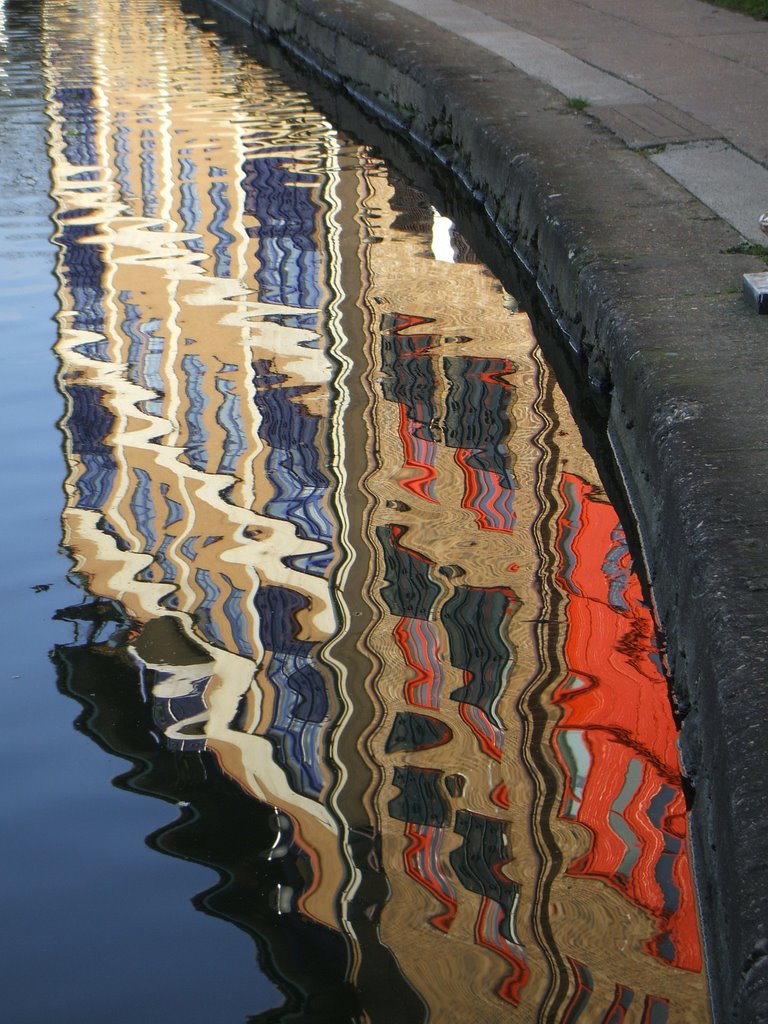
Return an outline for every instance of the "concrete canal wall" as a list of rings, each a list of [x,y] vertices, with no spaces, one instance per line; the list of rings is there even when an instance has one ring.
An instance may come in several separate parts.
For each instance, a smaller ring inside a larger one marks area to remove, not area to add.
[[[566,96],[491,51],[384,0],[210,0],[240,17],[241,31],[268,35],[396,129],[454,172],[484,209],[489,229],[508,239],[559,326],[562,346],[578,352],[581,369],[593,387],[609,395],[608,435],[638,523],[683,720],[682,747],[694,788],[692,829],[716,1020],[753,1023],[768,1020],[768,746],[763,733],[768,714],[768,605],[766,381],[768,366],[768,321],[749,310],[740,293],[741,273],[763,269],[759,258],[735,251],[744,238],[638,150],[628,146],[606,127],[606,119],[568,106]]]

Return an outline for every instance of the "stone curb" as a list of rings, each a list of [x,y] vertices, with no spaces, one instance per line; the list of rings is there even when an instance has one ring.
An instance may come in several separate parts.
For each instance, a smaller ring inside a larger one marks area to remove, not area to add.
[[[396,130],[409,137],[460,179],[484,210],[489,227],[508,242],[533,279],[561,332],[561,345],[578,354],[584,377],[610,397],[606,431],[635,514],[683,720],[681,744],[694,789],[692,832],[715,1019],[743,1024],[768,1023],[768,752],[763,725],[768,719],[768,550],[765,542],[768,446],[765,428],[768,322],[750,311],[740,294],[741,273],[763,269],[755,258],[730,252],[744,240],[643,155],[628,148],[587,114],[568,111],[564,97],[487,52],[381,0],[208,0],[241,16],[243,29],[270,36]]]

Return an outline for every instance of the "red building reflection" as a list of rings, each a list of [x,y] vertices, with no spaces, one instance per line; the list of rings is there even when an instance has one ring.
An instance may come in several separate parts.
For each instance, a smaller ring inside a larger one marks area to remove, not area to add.
[[[611,505],[597,498],[591,486],[575,475],[565,473],[559,486],[565,507],[558,523],[559,582],[567,595],[567,635],[564,647],[566,674],[553,695],[563,714],[554,736],[555,750],[566,774],[566,790],[560,817],[576,820],[590,831],[589,850],[570,865],[568,874],[601,879],[649,914],[655,923],[654,935],[645,943],[647,953],[676,967],[694,971],[701,970],[701,955],[686,836],[685,805],[674,723],[670,709],[666,681],[659,665],[652,614],[644,602],[617,515]]]

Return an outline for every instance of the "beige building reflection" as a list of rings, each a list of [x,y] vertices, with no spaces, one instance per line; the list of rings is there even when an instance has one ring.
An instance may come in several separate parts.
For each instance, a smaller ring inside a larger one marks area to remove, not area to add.
[[[524,1020],[698,1020],[706,1012],[693,896],[681,831],[685,828],[677,755],[664,678],[654,664],[653,630],[614,511],[604,498],[563,398],[535,347],[528,322],[484,269],[439,246],[439,216],[421,210],[421,236],[382,229],[383,209],[408,206],[406,187],[369,179],[380,242],[371,252],[376,366],[384,382],[373,402],[381,459],[367,484],[376,497],[377,573],[372,593],[376,622],[369,643],[383,664],[374,684],[381,702],[380,722],[370,746],[384,773],[377,801],[393,898],[383,912],[382,933],[431,1007],[472,997],[476,1020],[498,1020],[498,1000],[519,1009]],[[456,960],[446,953],[446,934],[457,942]]]
[[[433,1020],[498,1021],[514,1010],[522,1021],[702,1021],[707,1015],[674,734],[663,677],[654,665],[653,634],[621,532],[526,320],[437,211],[368,153],[349,144],[272,74],[237,58],[169,5],[49,2],[45,3],[60,305],[58,347],[67,466],[64,541],[89,592],[121,606],[132,624],[124,651],[140,668],[158,731],[181,751],[206,747],[249,794],[287,816],[310,865],[305,891],[285,894],[281,912],[306,914],[349,938],[351,979],[363,978],[367,953],[356,918],[365,886],[358,847],[364,835],[390,889],[386,903],[364,908]],[[72,9],[88,16],[81,31]]]

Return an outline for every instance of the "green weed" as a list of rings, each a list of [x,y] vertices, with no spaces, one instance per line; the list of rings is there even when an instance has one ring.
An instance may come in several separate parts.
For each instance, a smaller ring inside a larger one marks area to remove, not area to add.
[[[757,19],[768,20],[768,0],[710,0],[714,5],[748,14]]]
[[[768,246],[754,243],[744,242],[728,248],[723,251],[727,254],[734,254],[754,256],[759,257],[764,259],[768,259]]]

